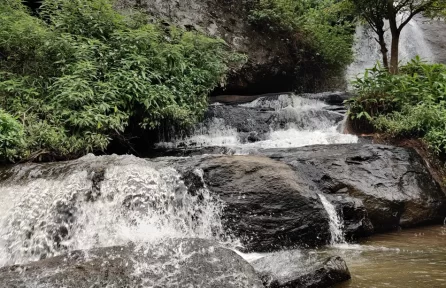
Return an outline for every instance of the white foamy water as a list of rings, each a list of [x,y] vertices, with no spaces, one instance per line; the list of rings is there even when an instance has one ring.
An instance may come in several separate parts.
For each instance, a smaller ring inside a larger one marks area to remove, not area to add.
[[[206,123],[198,126],[193,135],[184,139],[178,139],[168,143],[158,143],[160,147],[176,148],[181,147],[197,148],[204,147],[229,147],[239,154],[244,154],[257,149],[280,148],[289,148],[320,144],[324,145],[348,143],[357,143],[358,139],[356,136],[342,133],[343,116],[337,112],[329,111],[330,106],[321,101],[305,98],[295,95],[281,95],[273,98],[263,97],[246,104],[238,105],[258,113],[270,113],[273,120],[269,119],[269,129],[266,133],[254,130],[241,132],[238,128],[244,124],[229,124],[231,115],[225,115],[225,118],[216,118],[208,119]],[[246,136],[242,134],[250,133],[254,135],[261,135],[254,141],[246,141]],[[242,119],[248,121],[268,121],[263,119]]]
[[[375,39],[375,33],[366,25],[359,25],[356,29],[356,40],[353,49],[355,56],[355,61],[348,68],[346,74],[347,80],[353,80],[357,76],[363,74],[366,68],[372,68],[378,62],[382,63],[382,56],[379,45]],[[419,56],[426,61],[430,62],[434,61],[435,58],[430,46],[424,38],[424,33],[420,25],[421,18],[415,18],[408,23],[403,29],[400,38],[399,59],[402,63],[406,63],[416,56]],[[385,37],[389,54],[389,62],[390,60],[390,52],[391,36],[389,31],[387,30]],[[386,24],[387,29],[388,29],[388,24]]]
[[[157,167],[153,163],[130,156],[114,156],[100,157],[88,156],[70,163],[71,167],[60,166],[60,171],[45,171],[46,168],[35,165],[28,172],[28,177],[18,177],[2,184],[0,188],[0,201],[3,207],[0,211],[0,266],[30,262],[69,251],[136,243],[155,243],[167,238],[194,237],[226,241],[221,222],[222,202],[212,197],[205,186],[191,195],[177,170],[169,167]],[[103,178],[98,187],[92,192],[93,183],[92,168],[86,169],[89,161],[104,165]],[[195,170],[196,176],[201,177],[201,171]],[[24,171],[16,171],[19,176]],[[17,169],[27,170],[25,166]]]
[[[324,195],[320,194],[318,194],[324,207],[328,214],[330,222],[329,223],[331,238],[330,244],[333,246],[334,245],[345,244],[346,242],[344,236],[344,230],[343,232],[344,225],[342,217],[338,214],[335,207]]]

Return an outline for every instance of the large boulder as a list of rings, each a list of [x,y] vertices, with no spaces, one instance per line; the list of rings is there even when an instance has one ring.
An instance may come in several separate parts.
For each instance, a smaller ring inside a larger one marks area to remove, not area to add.
[[[291,165],[296,172],[311,178],[318,188],[325,193],[331,196],[332,201],[339,199],[340,203],[347,197],[354,198],[362,202],[376,232],[382,231],[434,222],[442,221],[446,215],[446,201],[445,196],[438,184],[430,174],[422,158],[412,149],[378,145],[347,144],[346,145],[315,146],[284,150],[267,150],[261,152],[271,158]],[[349,214],[348,209],[342,209]]]
[[[57,287],[73,288],[112,287],[235,287],[243,288],[248,287],[263,287],[262,283],[256,274],[251,265],[234,252],[215,243],[200,239],[172,239],[149,247],[129,246],[101,248],[88,251],[76,251],[71,253],[24,265],[0,268],[0,288],[17,288],[34,287],[38,288]]]
[[[204,170],[204,180],[209,190],[217,195],[226,204],[223,216],[227,229],[233,234],[241,239],[248,251],[264,251],[279,250],[285,247],[326,244],[330,239],[328,216],[317,194],[317,187],[299,174],[294,172],[289,165],[266,157],[252,156],[228,156],[208,158],[199,165]]]
[[[261,278],[265,286],[271,288],[283,288],[287,287],[300,288],[317,288],[330,287],[341,282],[349,280],[351,278],[349,270],[346,263],[341,257],[337,256],[331,257],[324,260],[316,259],[312,256],[306,255],[300,251],[295,250],[289,251],[282,251],[270,254],[260,259],[256,260],[251,263]]]

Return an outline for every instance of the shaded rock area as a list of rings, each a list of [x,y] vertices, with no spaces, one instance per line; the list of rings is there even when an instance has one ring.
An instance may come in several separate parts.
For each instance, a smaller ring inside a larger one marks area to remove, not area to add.
[[[305,46],[302,36],[291,33],[273,31],[266,25],[259,26],[251,24],[249,17],[249,11],[257,2],[248,0],[162,0],[118,0],[115,5],[119,10],[131,7],[139,7],[146,11],[156,22],[163,21],[167,25],[172,23],[188,30],[200,31],[208,35],[222,38],[230,48],[248,57],[247,63],[241,67],[234,67],[223,87],[214,91],[214,95],[228,94],[251,95],[274,92],[299,90],[312,91],[316,89],[322,90],[329,82],[321,75],[325,73],[320,67],[318,56]],[[332,81],[331,85],[343,85],[345,81],[342,75],[338,81]]]
[[[88,251],[75,251],[68,254],[24,265],[0,268],[0,288],[19,288],[32,287],[36,288],[59,287],[72,288],[113,287],[220,287],[259,288],[263,286],[251,265],[234,252],[215,243],[200,239],[171,239],[149,248],[132,246],[100,248]]]
[[[282,251],[270,254],[251,263],[263,281],[265,287],[276,288],[309,288],[331,287],[336,284],[351,279],[350,273],[346,263],[342,258],[337,256],[331,257],[321,261],[308,255],[304,255],[301,251],[295,250],[289,251]]]
[[[321,191],[332,196],[332,201],[336,202],[341,206],[347,221],[347,227],[353,227],[348,221],[348,215],[358,216],[355,207],[360,207],[362,203],[367,213],[360,213],[369,218],[376,232],[390,230],[400,227],[408,227],[422,224],[442,221],[446,215],[446,202],[444,194],[429,172],[422,158],[412,149],[378,145],[347,144],[345,145],[315,146],[284,150],[265,150],[261,153],[292,166],[295,171],[308,177],[314,182]],[[344,205],[345,199],[351,199],[351,204]]]

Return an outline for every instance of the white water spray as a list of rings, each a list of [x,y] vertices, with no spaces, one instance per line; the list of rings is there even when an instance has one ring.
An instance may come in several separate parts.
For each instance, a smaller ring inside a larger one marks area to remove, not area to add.
[[[131,156],[107,156],[101,157],[87,156],[67,164],[61,163],[53,172],[45,170],[45,166],[36,166],[35,170],[26,171],[30,176],[4,182],[0,190],[0,202],[4,206],[0,211],[0,266],[25,263],[75,250],[87,250],[92,248],[122,245],[129,243],[155,244],[167,238],[193,237],[226,241],[221,221],[223,205],[220,201],[212,196],[205,186],[191,193],[176,170],[170,167],[160,167],[148,161]],[[96,184],[89,173],[97,170],[89,164],[105,167],[100,184]],[[33,179],[32,173],[40,173],[37,179]],[[202,172],[198,170],[194,174],[201,178]],[[22,166],[18,169],[27,170],[26,166]],[[20,170],[17,175],[23,174]]]
[[[346,243],[343,230],[344,226],[343,220],[337,212],[335,207],[324,195],[320,194],[318,194],[324,207],[328,214],[330,222],[329,223],[330,232],[331,236],[331,240],[330,243],[332,246],[340,244],[344,244]]]

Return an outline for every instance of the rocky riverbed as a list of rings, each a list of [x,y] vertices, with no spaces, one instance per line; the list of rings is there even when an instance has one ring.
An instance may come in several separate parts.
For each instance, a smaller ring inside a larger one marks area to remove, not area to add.
[[[258,99],[245,104],[211,106],[206,119],[193,134],[169,143],[161,143],[158,152],[176,156],[143,159],[132,156],[100,156],[88,155],[75,161],[40,164],[25,164],[1,168],[0,174],[0,287],[317,287],[329,287],[350,278],[349,263],[341,258],[343,253],[318,256],[313,252],[326,247],[348,245],[373,234],[433,223],[441,223],[446,216],[446,197],[429,172],[423,159],[412,149],[363,143],[355,136],[342,134],[343,112],[332,96],[287,94]],[[207,123],[219,122],[230,131],[233,142],[203,141],[199,145],[191,139],[212,139],[216,137],[210,129],[202,129]],[[258,138],[248,139],[253,132]],[[310,143],[303,141],[310,134]]]

